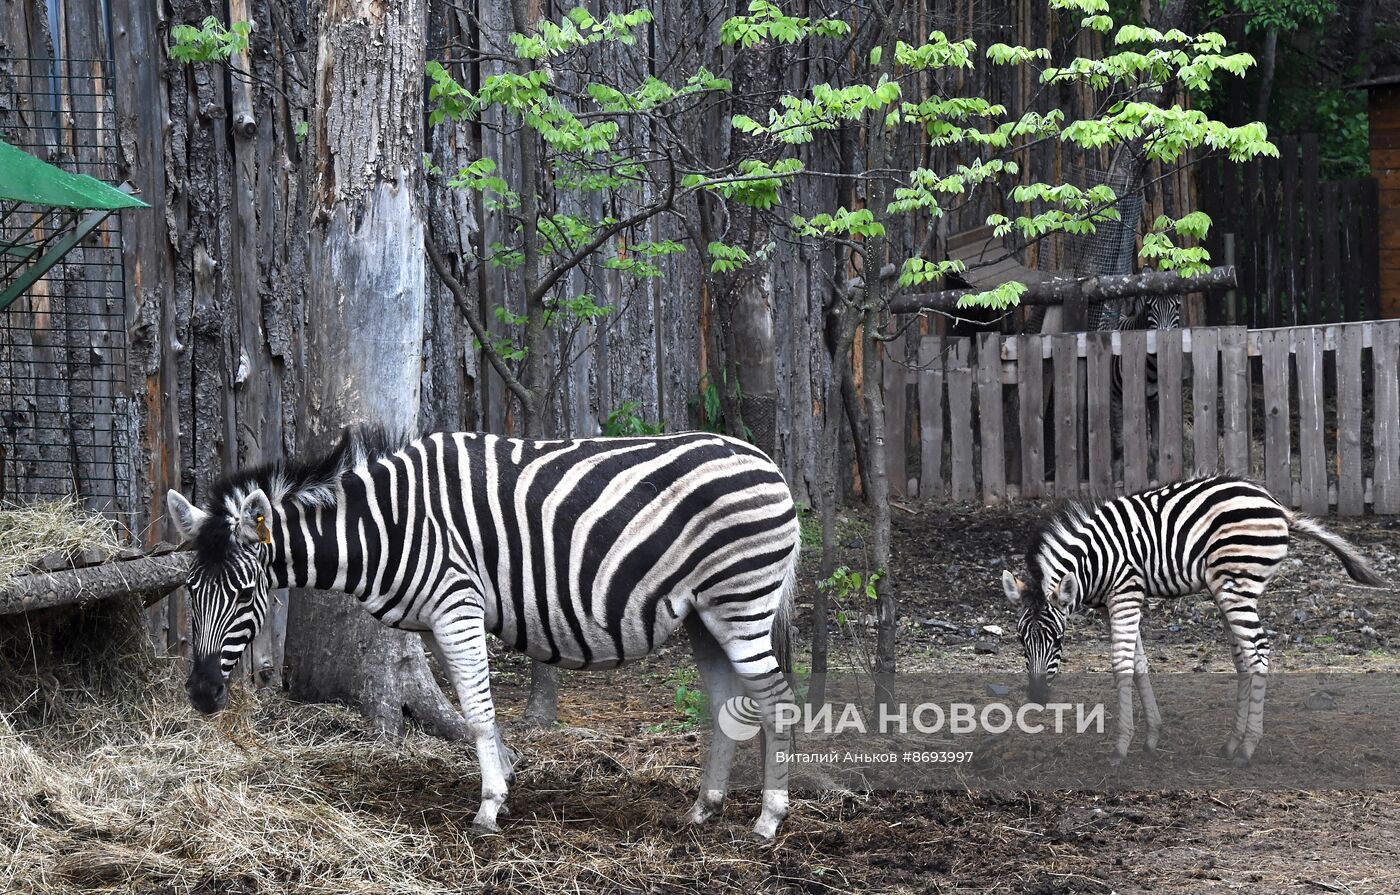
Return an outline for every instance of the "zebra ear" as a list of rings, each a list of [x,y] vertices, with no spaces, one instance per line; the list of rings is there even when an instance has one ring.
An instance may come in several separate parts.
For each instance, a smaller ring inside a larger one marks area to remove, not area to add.
[[[193,539],[209,514],[195,506],[180,493],[172,489],[167,492],[167,511],[181,539],[187,541]]]
[[[1009,602],[1013,604],[1020,604],[1022,597],[1022,593],[1025,587],[1024,583],[1019,580],[1010,570],[1004,570],[1002,577],[1002,582],[1005,595]]]
[[[240,540],[248,544],[268,544],[272,541],[270,528],[271,514],[270,502],[263,489],[255,489],[244,497],[239,507],[237,529],[237,535]]]
[[[1068,612],[1076,602],[1078,595],[1078,582],[1074,574],[1066,574],[1057,586],[1055,592],[1055,598],[1062,610]]]

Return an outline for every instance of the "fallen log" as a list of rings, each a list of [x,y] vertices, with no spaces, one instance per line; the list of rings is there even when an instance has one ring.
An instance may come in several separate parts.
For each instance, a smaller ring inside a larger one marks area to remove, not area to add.
[[[126,595],[136,596],[149,606],[186,582],[191,558],[189,552],[175,552],[163,555],[152,555],[66,570],[35,572],[16,576],[0,590],[0,616]]]
[[[1052,276],[1029,284],[1019,300],[1022,305],[1060,305],[1070,301],[1101,301],[1148,295],[1167,295],[1226,290],[1237,287],[1236,268],[1232,265],[1211,268],[1205,273],[1182,277],[1172,272],[1151,271],[1128,275],[1105,275],[1083,278]],[[981,290],[966,289],[894,295],[890,301],[890,310],[896,313],[911,313],[923,310],[954,311],[960,309],[958,303],[964,297],[978,294]]]

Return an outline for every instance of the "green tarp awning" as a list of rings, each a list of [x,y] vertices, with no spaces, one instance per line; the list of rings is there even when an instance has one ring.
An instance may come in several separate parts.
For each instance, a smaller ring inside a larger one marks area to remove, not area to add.
[[[54,207],[89,210],[114,210],[137,207],[149,207],[146,203],[101,181],[86,175],[68,173],[0,140],[0,200]]]

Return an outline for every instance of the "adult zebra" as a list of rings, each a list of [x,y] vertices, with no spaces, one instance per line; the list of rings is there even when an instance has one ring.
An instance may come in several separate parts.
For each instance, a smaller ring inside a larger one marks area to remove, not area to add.
[[[171,490],[167,505],[178,529],[196,547],[189,583],[194,664],[186,688],[194,707],[207,714],[225,706],[228,676],[263,621],[271,586],[343,590],[387,626],[421,632],[451,678],[476,746],[482,778],[482,800],[474,824],[493,831],[506,796],[510,762],[496,725],[487,664],[486,632],[538,660],[573,668],[611,667],[649,653],[684,623],[713,706],[744,695],[753,700],[765,735],[764,795],[754,835],[771,839],[788,810],[787,769],[775,759],[790,743],[776,724],[777,706],[794,698],[784,675],[799,542],[795,504],[779,470],[765,454],[736,439],[701,433],[649,438],[525,441],[478,434],[436,433],[396,450],[381,435],[349,430],[330,454],[310,464],[274,465],[234,474],[216,486],[206,512]],[[716,724],[700,793],[689,819],[703,824],[722,804],[736,745]]]
[[[1220,751],[1239,765],[1247,765],[1262,734],[1263,702],[1271,652],[1258,613],[1259,597],[1287,554],[1290,532],[1321,542],[1337,555],[1352,579],[1373,587],[1386,585],[1351,545],[1316,522],[1283,506],[1263,487],[1242,479],[1213,475],[1111,500],[1093,511],[1073,504],[1057,515],[1032,539],[1026,554],[1027,582],[1006,571],[1001,578],[1007,598],[1024,607],[1017,630],[1026,658],[1032,702],[1046,702],[1049,683],[1059,669],[1067,615],[1082,608],[1099,609],[1111,624],[1111,666],[1117,682],[1119,712],[1116,763],[1125,758],[1133,737],[1133,686],[1141,693],[1147,722],[1146,749],[1155,752],[1161,719],[1151,687],[1139,626],[1147,597],[1178,597],[1207,589],[1220,610],[1239,679],[1235,727]]]

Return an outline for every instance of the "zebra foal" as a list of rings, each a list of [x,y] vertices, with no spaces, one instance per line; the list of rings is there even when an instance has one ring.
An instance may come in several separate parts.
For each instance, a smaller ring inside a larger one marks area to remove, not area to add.
[[[1386,586],[1353,546],[1320,524],[1283,506],[1263,487],[1242,479],[1211,475],[1112,500],[1093,509],[1073,505],[1053,517],[1033,538],[1026,553],[1027,580],[1005,571],[1001,579],[1007,598],[1024,607],[1016,629],[1026,658],[1031,702],[1044,703],[1060,663],[1067,615],[1081,609],[1097,609],[1107,618],[1111,633],[1111,665],[1117,684],[1119,729],[1114,764],[1125,759],[1134,734],[1133,688],[1141,693],[1147,725],[1145,750],[1155,754],[1161,719],[1148,676],[1148,664],[1139,629],[1147,597],[1179,597],[1207,589],[1219,609],[1239,680],[1235,724],[1220,753],[1240,766],[1248,765],[1263,731],[1263,705],[1270,657],[1269,644],[1258,614],[1258,599],[1287,554],[1290,532],[1320,542],[1336,554],[1352,579],[1372,587]]]
[[[484,636],[488,633],[537,660],[572,668],[613,667],[651,652],[684,624],[713,706],[742,695],[754,700],[765,737],[764,804],[753,834],[771,839],[788,810],[787,767],[775,758],[790,742],[776,724],[778,705],[794,699],[784,675],[799,542],[795,505],[781,473],[766,455],[742,441],[705,433],[655,437],[527,441],[478,434],[437,433],[397,449],[375,434],[349,430],[332,453],[310,464],[277,464],[234,474],[217,485],[204,510],[172,490],[166,500],[177,529],[196,548],[189,583],[194,664],[186,688],[194,707],[208,714],[226,705],[228,676],[262,623],[272,587],[303,587],[346,592],[389,627],[420,632],[450,676],[477,750],[483,789],[475,826],[494,831],[507,795],[509,758],[496,725]],[[700,794],[688,818],[702,824],[722,806],[736,745],[716,724]]]

